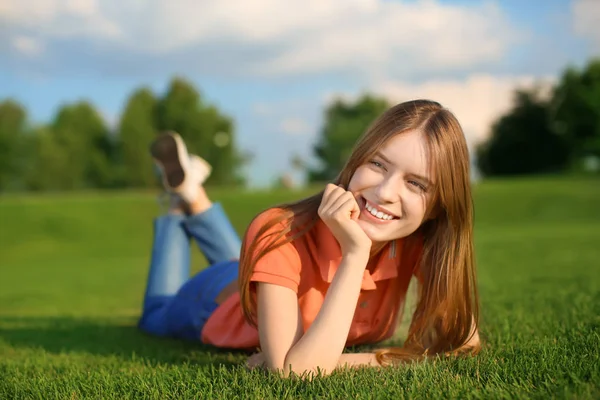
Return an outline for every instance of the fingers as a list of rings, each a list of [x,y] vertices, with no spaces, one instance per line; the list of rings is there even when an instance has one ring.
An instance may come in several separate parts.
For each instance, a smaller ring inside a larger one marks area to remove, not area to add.
[[[320,205],[317,213],[321,216],[325,211],[329,209],[332,199],[335,200],[342,193],[338,190],[341,189],[339,186],[332,184],[327,184],[324,190]]]
[[[326,203],[330,204],[338,198],[346,193],[351,193],[347,191],[342,187],[334,184],[328,184],[324,192],[323,199],[324,199]]]
[[[319,209],[319,214],[325,213],[330,211],[332,206],[341,196],[345,195],[345,193],[349,193],[339,186],[332,184],[327,184],[326,188],[325,188]]]
[[[353,195],[349,192],[344,192],[346,193],[343,193],[333,201],[329,207],[330,210],[335,213],[336,212],[341,208],[343,207],[343,205],[349,202],[353,202],[356,203],[356,201]]]
[[[332,206],[332,213],[331,213],[334,218],[346,218],[357,219],[360,211],[357,203],[354,197],[351,195],[349,199],[347,196],[341,196],[341,203],[335,203],[340,205],[336,208]]]
[[[250,356],[247,361],[246,364],[249,369],[253,369],[259,367],[261,367],[264,363],[264,357],[262,353],[257,353]]]
[[[323,197],[321,203],[324,204],[331,204],[332,201],[336,199],[346,191],[341,188],[341,187],[334,184],[327,184],[323,194]]]
[[[332,184],[328,184],[325,189],[319,210],[319,214],[321,217],[332,218],[348,218],[357,219],[360,211],[358,204],[352,193],[339,186]]]

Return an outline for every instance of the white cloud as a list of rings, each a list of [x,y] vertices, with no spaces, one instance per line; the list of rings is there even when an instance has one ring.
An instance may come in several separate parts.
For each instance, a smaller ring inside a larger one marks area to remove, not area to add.
[[[96,0],[66,0],[65,2],[66,10],[76,15],[86,16],[90,16],[97,12],[97,5]]]
[[[307,122],[302,119],[298,118],[290,117],[292,118],[287,118],[281,121],[279,128],[284,134],[289,135],[303,135],[312,133],[314,129],[312,129]]]
[[[40,41],[35,39],[31,37],[23,36],[15,36],[12,40],[11,44],[13,48],[24,55],[33,57],[38,56],[44,51],[43,45]]]
[[[263,102],[257,102],[252,105],[252,111],[255,115],[260,116],[267,116],[273,113],[273,107],[267,103]]]
[[[600,0],[574,0],[572,4],[572,22],[574,27],[575,33],[583,37],[589,38],[595,51],[600,53]]]
[[[241,61],[227,66],[241,74],[280,75],[319,72],[348,72],[369,77],[396,76],[434,71],[448,71],[474,68],[500,61],[520,35],[496,3],[469,5],[444,4],[434,0],[413,1],[409,2],[376,0],[308,0],[293,2],[274,0],[241,1],[237,0],[183,0],[172,2],[157,0],[100,1],[94,0],[4,0],[0,10],[0,21],[14,35],[27,33],[42,36],[48,41],[85,40],[90,42],[89,53],[103,57],[103,52],[164,58],[185,49],[189,69],[211,66],[216,70],[223,70],[223,60],[234,59]]]
[[[514,92],[518,88],[530,88],[539,85],[546,89],[554,81],[551,77],[542,78],[530,76],[518,76],[500,77],[483,74],[474,74],[462,80],[431,80],[417,84],[391,80],[376,82],[373,87],[373,92],[384,96],[393,104],[419,98],[434,100],[439,102],[455,114],[462,126],[469,143],[474,144],[487,137],[491,126],[495,119],[509,110],[512,105]],[[342,97],[349,99],[356,99],[357,93]],[[328,93],[326,99],[332,99],[333,95]]]
[[[411,3],[389,2],[372,2],[371,7],[364,9],[344,10],[341,4],[339,10],[329,17],[327,24],[315,25],[296,38],[295,43],[269,62],[262,71],[269,74],[290,73],[301,71],[317,72],[325,70],[352,70],[361,72],[369,76],[401,74],[412,71],[424,72],[467,68],[479,64],[497,61],[505,54],[510,43],[517,38],[499,7],[489,4],[471,7],[442,5],[432,1]]]
[[[84,37],[98,40],[119,38],[122,34],[121,29],[128,29],[124,27],[119,27],[115,22],[108,19],[104,16],[100,8],[100,4],[95,0],[5,0],[0,8],[0,22],[8,28],[9,33],[18,34],[22,32],[27,32],[50,39],[73,38],[80,39]]]

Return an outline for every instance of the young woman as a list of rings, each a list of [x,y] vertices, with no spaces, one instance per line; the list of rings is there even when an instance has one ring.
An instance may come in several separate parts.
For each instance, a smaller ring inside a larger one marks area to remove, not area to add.
[[[379,117],[359,140],[338,178],[320,193],[295,203],[277,206],[260,213],[249,226],[242,245],[219,205],[211,203],[201,185],[211,168],[196,157],[189,157],[181,139],[175,134],[163,134],[152,144],[151,153],[163,173],[165,187],[177,197],[169,213],[155,220],[154,248],[140,328],[154,334],[195,339],[218,347],[252,349],[260,346],[261,352],[250,358],[249,365],[261,365],[284,374],[329,373],[338,366],[378,366],[440,354],[476,353],[480,347],[478,329],[478,307],[473,244],[473,220],[468,151],[462,130],[454,115],[433,101],[417,100],[396,105]],[[345,346],[379,342],[394,335],[410,280],[414,274],[419,284],[418,300],[404,347],[384,349],[374,353],[342,354]],[[189,280],[189,237],[195,239],[211,265]]]

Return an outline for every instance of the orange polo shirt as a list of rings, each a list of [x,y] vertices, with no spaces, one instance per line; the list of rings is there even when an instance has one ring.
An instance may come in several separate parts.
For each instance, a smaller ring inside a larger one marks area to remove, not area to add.
[[[305,332],[316,318],[342,258],[341,250],[335,238],[325,224],[320,219],[311,230],[301,237],[268,253],[258,261],[251,277],[251,282],[266,282],[290,288],[297,294]],[[361,291],[347,340],[346,346],[376,342],[389,338],[396,330],[398,312],[403,302],[420,253],[420,248],[402,257],[402,239],[391,242],[377,255],[370,260],[363,277]],[[216,309],[206,322],[201,334],[202,342],[219,347],[249,349],[259,346],[258,330],[244,320],[239,293],[231,296]],[[271,208],[254,219],[248,229],[245,240],[249,241],[254,240],[258,229],[269,219],[275,216],[280,210]]]

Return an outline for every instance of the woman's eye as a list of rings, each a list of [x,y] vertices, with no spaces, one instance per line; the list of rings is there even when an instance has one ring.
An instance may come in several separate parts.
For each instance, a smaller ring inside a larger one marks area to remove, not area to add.
[[[374,165],[374,166],[379,168],[383,168],[383,166],[380,162],[373,160],[369,161],[369,163],[373,165]]]
[[[426,186],[416,181],[412,180],[410,180],[409,183],[413,186],[420,190],[425,192],[427,188],[426,187]]]

